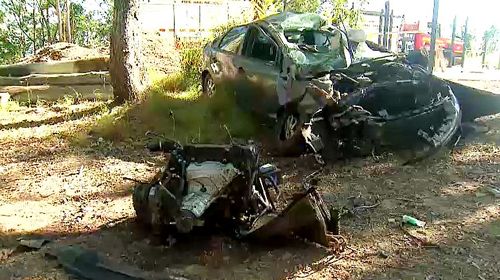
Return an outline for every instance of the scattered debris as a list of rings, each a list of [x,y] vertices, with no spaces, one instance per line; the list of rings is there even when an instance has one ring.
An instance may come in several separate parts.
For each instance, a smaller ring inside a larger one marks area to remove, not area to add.
[[[415,232],[408,229],[403,226],[400,226],[401,230],[412,239],[412,241],[417,244],[416,245],[427,248],[437,248],[440,246],[436,244],[432,242],[431,242],[427,236],[421,232]]]
[[[421,221],[411,216],[405,215],[403,215],[402,219],[403,223],[404,223],[419,227],[425,227],[425,224],[427,224],[423,221]]]
[[[37,250],[41,249],[44,245],[50,242],[50,240],[48,239],[43,238],[40,238],[36,239],[23,239],[19,240],[19,246],[20,246],[26,249],[33,250]]]
[[[14,250],[12,249],[0,249],[0,261],[2,261],[8,259],[14,252]]]
[[[108,260],[105,259],[96,252],[74,245],[72,246],[67,246],[59,248],[53,252],[49,252],[47,256],[56,257],[58,262],[62,265],[65,270],[69,273],[80,279],[97,280],[104,279],[123,280],[146,279],[138,275],[138,272],[131,272],[132,268],[113,264]]]
[[[488,192],[494,196],[496,197],[494,198],[500,198],[500,189],[497,187],[487,187],[486,190]]]

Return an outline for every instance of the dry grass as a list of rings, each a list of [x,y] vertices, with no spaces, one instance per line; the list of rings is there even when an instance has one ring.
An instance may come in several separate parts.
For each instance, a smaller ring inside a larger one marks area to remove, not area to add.
[[[62,100],[57,104],[37,104],[31,108],[14,103],[0,113],[0,124],[4,127],[0,134],[0,251],[14,249],[20,236],[34,234],[50,235],[54,240],[48,247],[75,244],[95,248],[110,258],[165,275],[181,275],[189,279],[495,279],[499,274],[500,203],[485,189],[490,186],[500,186],[500,129],[500,115],[486,123],[491,129],[488,133],[474,136],[462,141],[459,149],[411,166],[403,166],[391,155],[375,158],[355,159],[325,167],[318,186],[327,204],[352,210],[354,206],[380,204],[376,207],[352,212],[341,220],[341,232],[348,240],[349,248],[337,255],[312,245],[290,242],[283,246],[263,246],[218,236],[203,235],[179,239],[174,247],[151,245],[149,232],[140,229],[132,222],[135,215],[130,196],[133,184],[124,177],[147,181],[165,161],[163,155],[150,153],[143,146],[145,132],[150,131],[185,142],[229,142],[225,124],[233,137],[249,138],[261,133],[251,116],[237,109],[229,96],[219,94],[213,99],[201,98],[197,90],[172,91],[170,85],[175,83],[160,76],[143,103],[108,109],[107,104]],[[43,249],[37,252],[12,254],[0,262],[0,279],[64,279],[70,279],[54,262],[46,260]],[[284,176],[282,191],[285,195],[298,191],[302,177],[319,168],[311,157],[266,159],[278,165]],[[201,261],[215,241],[220,244],[222,265],[216,267]],[[401,227],[401,216],[409,214],[427,222],[424,229]],[[119,225],[118,220],[128,221]]]
[[[182,85],[183,81],[179,81],[179,76],[169,76],[156,82],[148,91],[146,99],[139,104],[127,105],[113,109],[110,113],[102,115],[92,129],[92,134],[114,142],[127,141],[140,141],[148,131],[185,143],[228,143],[231,138],[253,138],[256,134],[258,125],[250,114],[243,112],[236,107],[233,96],[220,91],[212,98],[205,98],[200,95],[198,88],[187,88]],[[187,89],[184,91],[171,91],[174,89]]]

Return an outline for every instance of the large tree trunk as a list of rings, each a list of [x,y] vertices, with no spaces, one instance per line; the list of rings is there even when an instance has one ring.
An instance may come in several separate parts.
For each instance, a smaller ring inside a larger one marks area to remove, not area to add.
[[[70,0],[66,0],[66,36],[66,40],[69,44],[70,43],[72,42],[71,25],[70,19],[71,17],[71,4]]]
[[[142,60],[142,55],[140,29],[140,23],[138,19],[140,0],[114,0],[113,21],[113,25],[111,37],[111,62],[110,67],[111,81],[113,86],[115,101],[119,103],[127,101],[138,101],[142,99],[142,94],[147,83],[147,77]]]
[[[64,41],[64,37],[62,20],[63,20],[61,16],[60,2],[61,1],[57,0],[55,2],[56,7],[56,11],[58,22],[58,36],[59,42],[60,42]]]

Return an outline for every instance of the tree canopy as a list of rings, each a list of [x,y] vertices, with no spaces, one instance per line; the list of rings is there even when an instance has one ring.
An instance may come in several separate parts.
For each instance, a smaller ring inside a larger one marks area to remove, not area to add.
[[[27,55],[34,53],[38,49],[55,42],[68,41],[83,46],[92,47],[109,46],[109,35],[111,24],[111,10],[112,0],[94,0],[96,6],[91,9],[85,8],[85,0],[64,1],[60,0],[5,0],[0,2],[0,64],[12,63]],[[62,32],[59,25],[63,26]]]

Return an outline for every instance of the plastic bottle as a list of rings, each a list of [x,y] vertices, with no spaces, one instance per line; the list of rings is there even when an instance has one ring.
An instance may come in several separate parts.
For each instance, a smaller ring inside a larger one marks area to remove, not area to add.
[[[424,227],[426,223],[423,221],[421,221],[411,216],[405,215],[403,215],[403,223],[405,223],[420,227]]]

